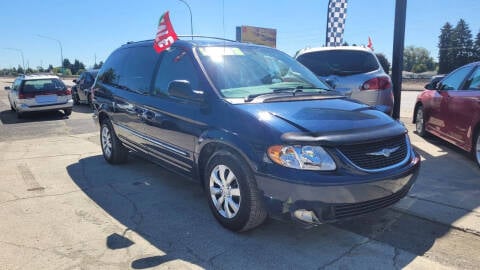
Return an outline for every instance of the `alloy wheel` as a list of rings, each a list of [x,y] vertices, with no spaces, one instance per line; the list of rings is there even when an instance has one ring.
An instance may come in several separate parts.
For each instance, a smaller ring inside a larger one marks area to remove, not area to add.
[[[222,216],[229,219],[233,218],[237,215],[240,208],[241,200],[240,187],[237,178],[231,169],[224,165],[217,165],[212,171],[210,177],[209,183],[211,199],[218,213]]]
[[[102,130],[101,138],[102,146],[103,151],[105,155],[109,158],[111,157],[112,153],[112,139],[110,131],[107,125],[103,125]]]

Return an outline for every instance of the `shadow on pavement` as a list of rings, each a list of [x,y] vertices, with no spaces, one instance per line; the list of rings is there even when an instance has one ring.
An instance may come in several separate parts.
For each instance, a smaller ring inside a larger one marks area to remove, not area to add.
[[[378,249],[380,253],[370,262],[372,267],[386,253],[392,256],[395,267],[401,268],[409,264],[418,255],[425,255],[430,250],[437,240],[449,232],[449,227],[400,212],[389,208],[358,218],[331,225],[323,225],[307,230],[295,224],[269,220],[259,228],[245,233],[233,233],[220,226],[211,214],[202,190],[199,184],[184,179],[142,159],[131,157],[128,163],[121,166],[113,166],[106,163],[101,155],[82,159],[78,162],[67,167],[67,171],[73,180],[92,200],[112,217],[162,251],[167,255],[140,258],[132,262],[131,268],[142,269],[158,265],[171,260],[182,260],[206,268],[218,267],[231,269],[266,268],[321,268],[335,265],[340,257],[353,256],[353,250],[363,245],[374,245],[363,248]],[[120,248],[129,246],[131,241],[118,234],[107,236],[107,243],[114,243],[111,248]],[[370,243],[356,234],[376,240],[381,243]],[[400,248],[413,254],[402,251],[403,256],[399,256]],[[459,254],[461,259],[469,254]],[[393,247],[382,246],[383,242]],[[355,260],[365,260],[361,257]],[[352,234],[343,230],[356,233]]]
[[[93,114],[93,110],[91,108],[88,104],[81,104],[77,105],[74,105],[72,111],[76,113],[82,113],[89,114]]]
[[[11,110],[6,110],[1,112],[0,113],[0,119],[3,124],[13,124],[22,123],[35,122],[48,121],[68,119],[68,117],[61,111],[36,112],[26,113],[22,118],[18,118],[15,112]]]

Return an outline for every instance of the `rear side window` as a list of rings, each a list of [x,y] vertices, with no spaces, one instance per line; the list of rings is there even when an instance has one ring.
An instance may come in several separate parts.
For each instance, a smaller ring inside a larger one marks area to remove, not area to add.
[[[119,81],[122,76],[125,59],[127,55],[128,51],[125,49],[118,49],[112,53],[106,61],[99,73],[98,77],[99,81],[105,84],[110,85],[117,86]]]
[[[312,71],[318,76],[327,76],[331,75],[346,76],[371,72],[379,69],[379,64],[376,58],[373,54],[367,52],[350,50],[332,50],[328,51],[323,51],[307,53],[301,55],[296,59]]]
[[[47,91],[61,91],[66,89],[66,88],[63,82],[58,79],[39,79],[37,80],[30,80],[24,81],[22,89],[23,94],[24,93],[31,93]]]
[[[123,76],[120,77],[118,84],[130,90],[137,92],[145,93],[149,93],[150,87],[155,66],[159,56],[152,47],[148,46],[142,47],[136,47],[127,49],[128,54],[124,63],[125,66],[123,72]]]

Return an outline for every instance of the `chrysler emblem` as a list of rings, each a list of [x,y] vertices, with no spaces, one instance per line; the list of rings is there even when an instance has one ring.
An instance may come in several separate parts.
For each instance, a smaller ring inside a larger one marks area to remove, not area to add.
[[[393,148],[389,148],[381,149],[383,150],[376,152],[368,153],[365,155],[378,156],[382,156],[389,157],[389,156],[400,148],[400,146]]]

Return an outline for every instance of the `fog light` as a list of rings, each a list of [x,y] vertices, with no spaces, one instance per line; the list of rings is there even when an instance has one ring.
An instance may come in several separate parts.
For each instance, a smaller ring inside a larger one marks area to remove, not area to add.
[[[303,221],[303,222],[320,224],[321,223],[318,219],[313,211],[309,211],[304,209],[299,209],[294,212],[294,216],[299,220]]]

